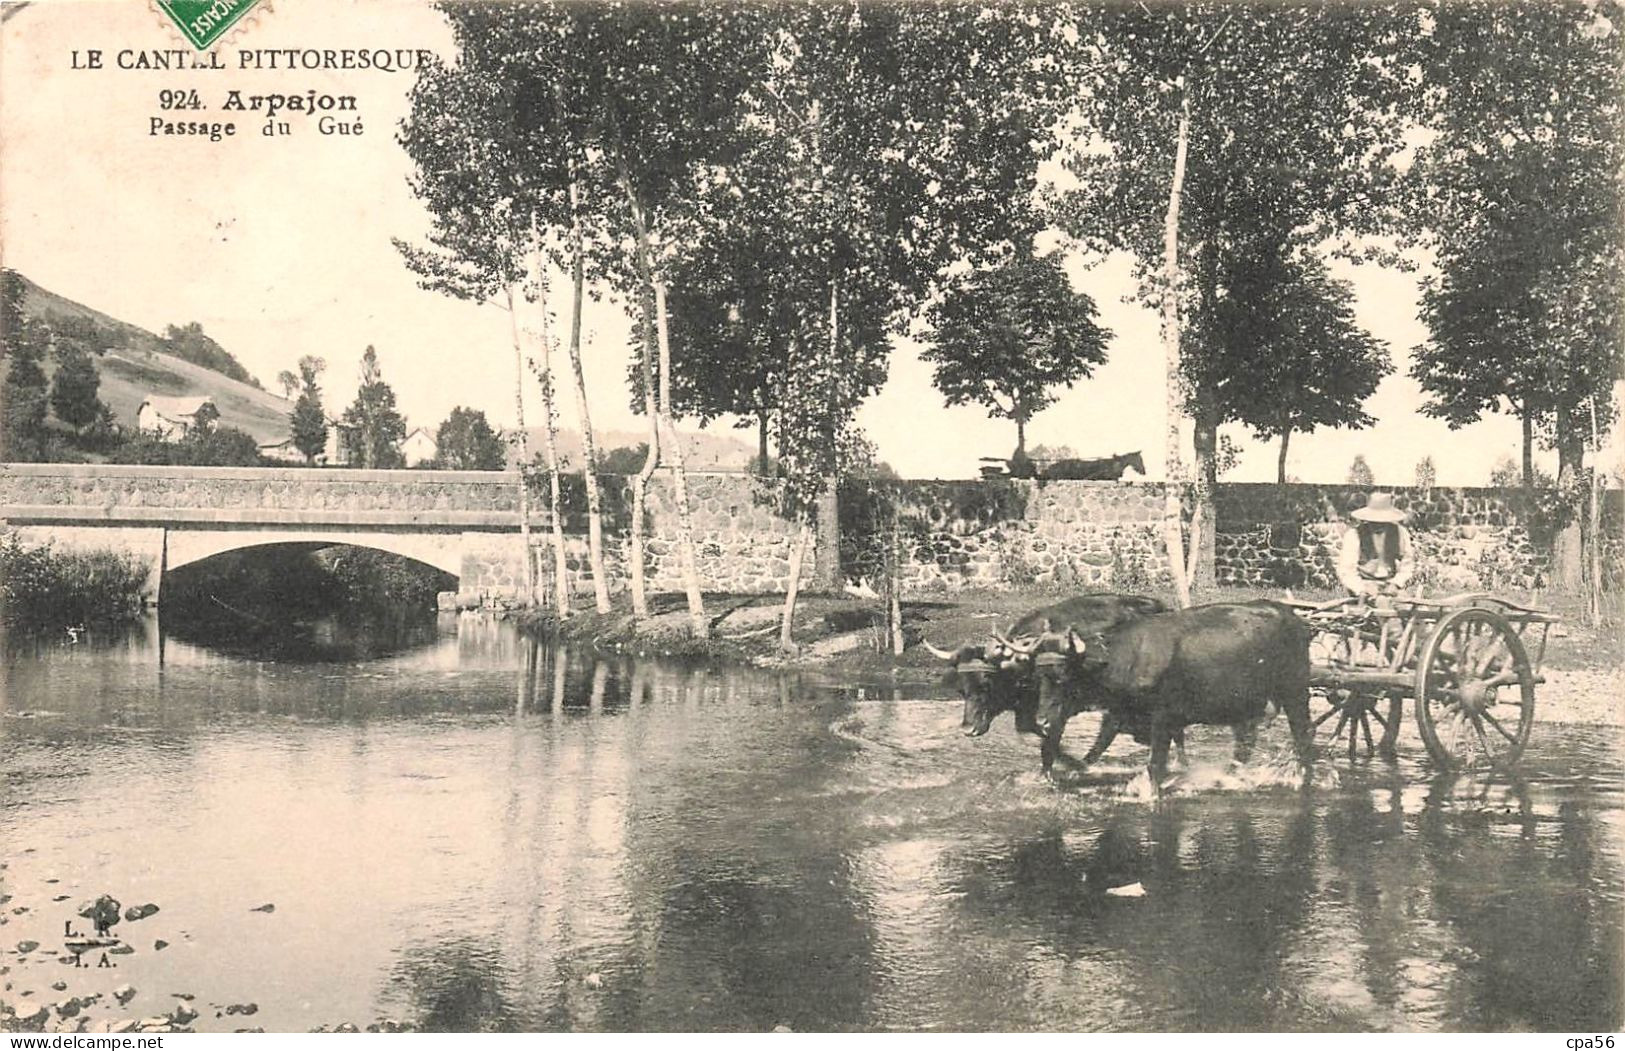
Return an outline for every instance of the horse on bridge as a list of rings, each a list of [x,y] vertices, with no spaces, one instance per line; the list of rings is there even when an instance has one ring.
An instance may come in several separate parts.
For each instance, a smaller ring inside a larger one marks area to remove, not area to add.
[[[1054,480],[1119,480],[1131,466],[1143,477],[1147,473],[1141,451],[1134,452],[1093,459],[1061,459],[1048,464],[1040,474],[1040,478]]]

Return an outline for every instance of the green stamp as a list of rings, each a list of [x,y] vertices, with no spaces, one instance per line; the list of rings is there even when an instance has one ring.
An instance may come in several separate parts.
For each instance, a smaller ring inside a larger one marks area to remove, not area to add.
[[[259,0],[157,0],[158,5],[169,15],[189,41],[199,50],[206,49],[220,39]]]

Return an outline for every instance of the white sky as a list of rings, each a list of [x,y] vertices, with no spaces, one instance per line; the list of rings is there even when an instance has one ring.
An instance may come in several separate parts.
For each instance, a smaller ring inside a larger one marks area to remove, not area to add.
[[[336,410],[352,397],[361,351],[372,343],[412,425],[435,426],[456,403],[478,407],[499,424],[512,422],[512,354],[505,314],[419,290],[389,238],[417,239],[427,218],[405,185],[410,163],[394,140],[412,73],[237,71],[238,48],[424,48],[450,54],[450,32],[425,0],[283,0],[217,49],[228,71],[71,70],[71,52],[101,47],[110,68],[119,50],[186,47],[156,11],[135,0],[44,0],[17,12],[0,27],[0,247],[4,262],[53,291],[159,333],[166,324],[197,321],[271,390],[277,374],[308,352],[328,359],[327,401]],[[1415,316],[1416,276],[1363,267],[1345,272],[1356,284],[1359,321],[1390,346],[1398,368],[1366,406],[1379,422],[1371,430],[1294,436],[1288,471],[1308,481],[1341,481],[1355,453],[1364,453],[1381,483],[1408,484],[1420,456],[1433,455],[1442,484],[1483,484],[1495,460],[1518,451],[1517,422],[1501,416],[1457,432],[1417,414],[1420,392],[1405,375],[1409,351],[1425,335]],[[1072,268],[1075,284],[1093,296],[1114,336],[1108,363],[1031,423],[1029,443],[1066,444],[1086,456],[1143,449],[1154,478],[1161,462],[1161,351],[1154,314],[1121,301],[1129,289],[1126,259],[1092,269]],[[914,346],[903,343],[893,353],[889,381],[859,417],[883,457],[907,477],[969,476],[979,456],[1006,455],[1014,445],[1014,426],[973,407],[945,409]],[[323,137],[296,115],[292,138],[263,138],[254,115],[218,112],[228,89],[244,92],[354,94],[365,126],[362,137]],[[628,321],[617,305],[587,303],[588,383],[598,427],[636,429],[624,385]],[[196,88],[210,109],[184,118],[237,121],[238,137],[218,142],[147,134],[164,88]],[[1274,480],[1275,448],[1252,443],[1240,428],[1229,431],[1246,449],[1234,480]],[[573,403],[560,407],[566,424],[573,420]]]

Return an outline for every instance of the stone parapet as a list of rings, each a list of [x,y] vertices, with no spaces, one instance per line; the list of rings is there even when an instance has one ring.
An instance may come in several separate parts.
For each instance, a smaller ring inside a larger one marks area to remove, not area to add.
[[[517,529],[517,477],[507,472],[371,471],[341,469],[168,467],[68,464],[0,464],[0,519],[11,521],[294,523],[452,526]]]

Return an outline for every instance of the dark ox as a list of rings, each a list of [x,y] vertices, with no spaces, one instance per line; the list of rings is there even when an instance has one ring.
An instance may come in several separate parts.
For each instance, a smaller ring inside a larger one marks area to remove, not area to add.
[[[1167,774],[1169,742],[1191,724],[1229,725],[1236,729],[1236,759],[1247,760],[1255,729],[1272,704],[1287,715],[1299,760],[1307,771],[1314,759],[1309,715],[1309,628],[1289,607],[1271,601],[1215,604],[1159,614],[1111,627],[1093,635],[1048,633],[1035,645],[1032,659],[1039,697],[1035,720],[1044,739],[1042,750],[1046,770],[1055,756],[1069,716],[1096,707],[1151,746],[1150,777],[1157,787]]]
[[[950,653],[925,643],[932,653],[953,663],[949,678],[965,701],[961,726],[968,737],[986,734],[995,718],[1004,711],[1013,711],[1018,732],[1040,733],[1035,717],[1038,704],[1037,686],[1032,674],[1032,660],[1022,655],[1020,639],[1071,630],[1087,637],[1117,625],[1166,610],[1166,606],[1156,599],[1132,595],[1096,594],[1079,596],[1028,613],[1014,624],[1007,636],[995,635],[984,644],[967,644]]]

